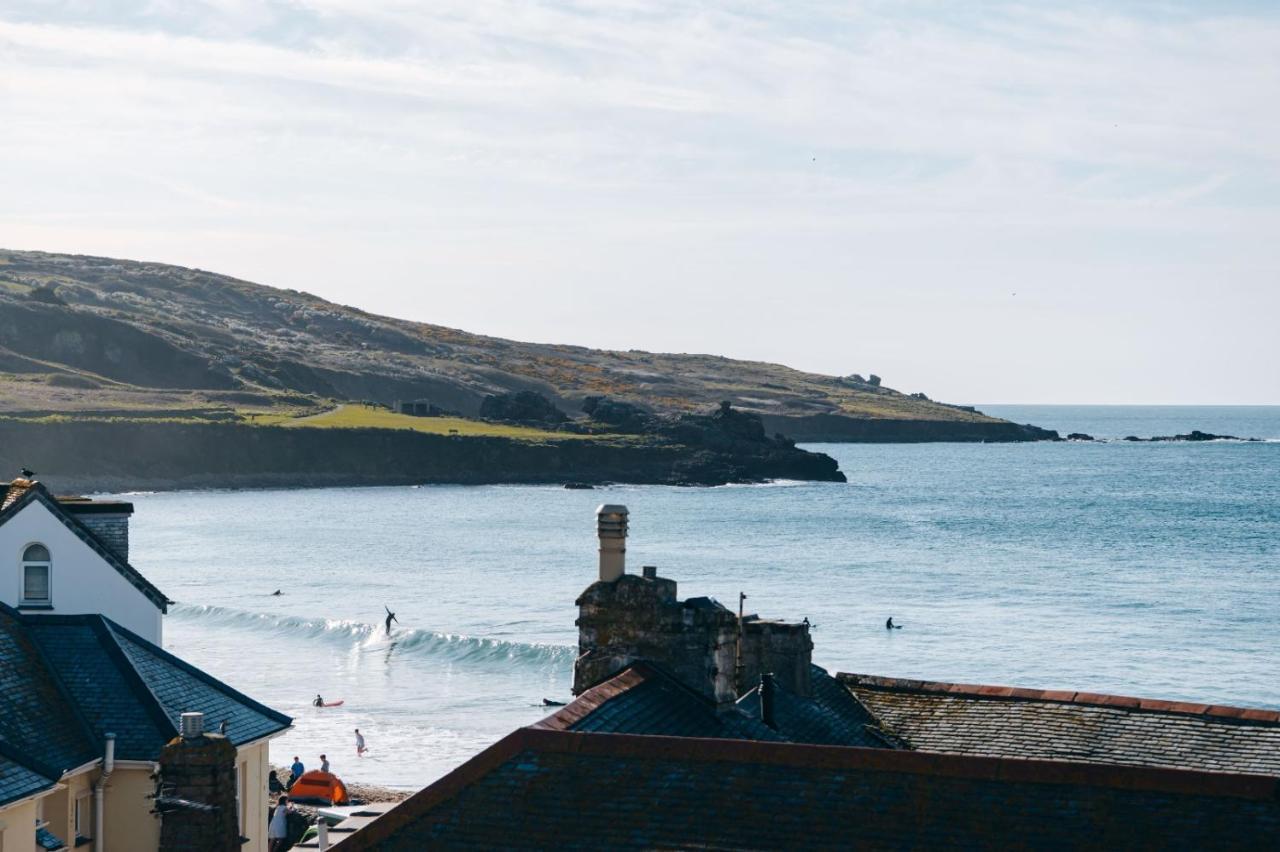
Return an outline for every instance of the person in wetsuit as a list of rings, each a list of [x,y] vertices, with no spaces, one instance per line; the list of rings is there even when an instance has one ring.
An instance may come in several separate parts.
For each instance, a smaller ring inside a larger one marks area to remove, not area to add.
[[[312,702],[313,706],[318,707],[323,707],[324,703],[321,695],[317,693],[317,695]]]
[[[393,621],[399,622],[396,616],[384,603],[384,609],[386,609],[387,615],[385,622],[386,635],[391,635],[391,625]]]
[[[901,625],[894,625],[892,617],[889,617],[884,625],[887,630],[902,629]]]

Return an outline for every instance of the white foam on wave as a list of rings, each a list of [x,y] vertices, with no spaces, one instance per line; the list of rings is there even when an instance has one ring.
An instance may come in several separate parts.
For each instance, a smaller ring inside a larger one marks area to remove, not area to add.
[[[574,649],[568,646],[518,642],[417,629],[397,629],[390,637],[385,634],[382,626],[352,620],[313,618],[255,612],[208,604],[177,604],[169,612],[180,618],[207,622],[212,626],[257,630],[298,638],[337,642],[348,645],[354,653],[394,650],[398,652],[445,658],[457,662],[482,662],[511,661],[527,664],[546,664],[563,665],[573,661]]]

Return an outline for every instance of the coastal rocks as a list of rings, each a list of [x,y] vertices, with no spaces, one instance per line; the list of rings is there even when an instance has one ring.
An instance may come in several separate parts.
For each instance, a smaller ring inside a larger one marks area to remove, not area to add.
[[[1227,441],[1260,442],[1259,438],[1242,438],[1230,435],[1219,435],[1198,430],[1193,430],[1189,433],[1167,436],[1154,436],[1146,439],[1135,436],[1126,436],[1123,440],[1127,442],[1194,442]]]
[[[556,407],[552,401],[537,392],[524,390],[516,392],[485,396],[480,405],[479,416],[486,420],[514,423],[525,425],[556,426],[569,420],[569,416]]]
[[[583,402],[582,410],[595,423],[608,427],[610,431],[634,434],[641,434],[651,431],[656,427],[657,419],[642,407],[631,403],[623,402],[600,396],[587,396]]]
[[[1091,442],[1095,440],[1091,435],[1084,433],[1071,433],[1067,435],[1065,440],[1072,441]]]
[[[804,416],[762,415],[767,429],[783,432],[797,441],[813,443],[899,443],[954,442],[987,443],[1054,441],[1062,440],[1057,431],[1034,426],[1003,421],[963,421],[875,418],[856,418],[835,414],[814,414]]]

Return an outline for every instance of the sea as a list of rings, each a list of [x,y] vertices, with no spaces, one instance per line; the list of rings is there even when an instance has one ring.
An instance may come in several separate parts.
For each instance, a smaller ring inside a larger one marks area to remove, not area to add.
[[[293,719],[294,727],[270,746],[274,762],[317,765],[322,753],[345,779],[415,789],[443,775],[510,732],[549,713],[543,699],[568,700],[576,642],[574,598],[597,577],[594,509],[603,502],[630,507],[629,571],[650,565],[679,584],[680,596],[711,595],[732,608],[744,592],[748,612],[813,623],[814,661],[830,670],[971,683],[1067,689],[1280,709],[1280,407],[985,406],[989,414],[1102,439],[1092,443],[869,445],[813,445],[839,459],[847,484],[789,482],[710,488],[619,486],[583,491],[547,486],[444,486],[134,493],[132,562],[176,602],[164,622],[166,648]],[[1122,437],[1181,434],[1193,430],[1260,438],[1262,442],[1128,443]],[[356,728],[366,736],[369,753],[355,755]],[[388,607],[399,619],[388,636],[382,624]],[[313,708],[315,695],[342,706]],[[904,629],[886,631],[888,616]]]

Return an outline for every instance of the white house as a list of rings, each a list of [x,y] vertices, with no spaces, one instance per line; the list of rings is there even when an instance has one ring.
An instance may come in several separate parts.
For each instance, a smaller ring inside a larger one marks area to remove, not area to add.
[[[134,506],[124,501],[97,501],[79,497],[55,497],[39,482],[26,477],[0,484],[0,601],[27,615],[101,614],[155,645],[162,645],[162,618],[170,601],[128,562],[128,522]]]

